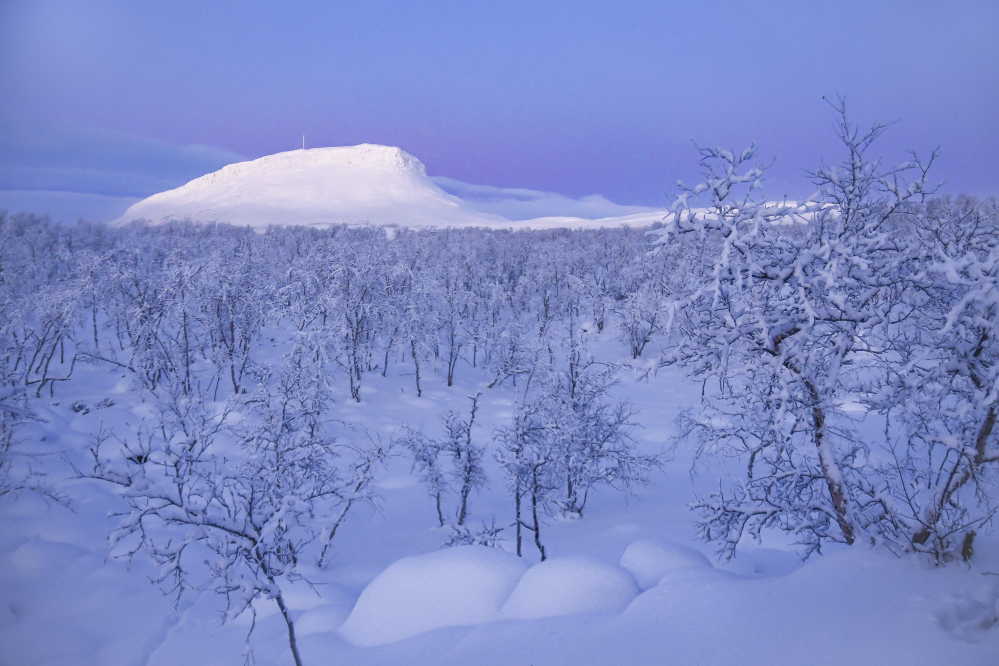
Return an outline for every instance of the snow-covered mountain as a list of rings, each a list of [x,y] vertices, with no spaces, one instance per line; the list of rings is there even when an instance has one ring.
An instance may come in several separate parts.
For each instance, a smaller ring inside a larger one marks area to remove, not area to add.
[[[499,215],[481,212],[438,187],[426,174],[424,164],[399,148],[363,143],[358,146],[317,148],[285,152],[231,165],[191,181],[181,187],[154,195],[131,206],[113,225],[122,225],[141,218],[153,223],[189,219],[196,222],[220,222],[264,228],[270,225],[315,225],[368,223],[385,226],[418,227],[529,227],[538,228],[571,227],[647,226],[662,218],[661,212],[591,220],[573,217],[549,217],[513,222]]]
[[[370,223],[380,225],[419,226],[477,226],[501,223],[503,218],[476,212],[439,188],[427,177],[422,162],[398,148],[367,144],[349,147],[319,148],[284,152],[245,162],[232,164],[190,182],[179,188],[154,195],[130,207],[115,225],[143,218],[153,223],[176,219],[189,219],[199,222],[223,222],[259,227],[275,224],[324,225],[334,223]]]

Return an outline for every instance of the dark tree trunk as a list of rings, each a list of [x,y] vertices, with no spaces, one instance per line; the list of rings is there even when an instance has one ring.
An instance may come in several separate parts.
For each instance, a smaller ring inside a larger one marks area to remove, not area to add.
[[[278,593],[276,600],[287,625],[289,640],[289,644],[296,666],[302,666],[302,662],[298,651],[293,621],[285,604],[282,596]]]

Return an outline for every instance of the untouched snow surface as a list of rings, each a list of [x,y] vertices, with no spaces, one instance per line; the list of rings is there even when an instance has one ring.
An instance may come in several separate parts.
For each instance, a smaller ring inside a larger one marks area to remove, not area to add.
[[[227,166],[170,191],[159,193],[132,205],[112,226],[143,219],[153,223],[188,219],[200,223],[219,222],[264,229],[271,224],[321,226],[340,223],[406,227],[589,228],[625,226],[644,227],[662,220],[665,210],[592,220],[573,217],[546,217],[514,222],[495,214],[479,212],[437,186],[426,174],[423,163],[399,148],[368,144],[358,146],[319,148],[289,151]]]
[[[592,496],[582,520],[549,520],[541,533],[551,561],[519,574],[540,560],[531,538],[525,539],[523,565],[515,558],[512,528],[503,531],[505,552],[483,553],[483,549],[442,550],[448,531],[438,527],[434,501],[412,473],[409,458],[395,458],[378,485],[380,511],[358,506],[333,540],[335,554],[327,569],[303,571],[309,581],[282,582],[306,666],[451,665],[556,666],[698,664],[703,666],[766,665],[993,666],[998,663],[999,542],[994,533],[980,536],[972,564],[939,567],[862,546],[831,548],[803,563],[780,534],[766,534],[764,548],[748,542],[731,563],[706,567],[695,552],[710,554],[710,548],[696,541],[688,503],[717,484],[721,468],[690,477],[691,452],[681,448],[652,486],[637,488],[633,500],[607,489]],[[86,468],[86,444],[100,426],[126,433],[140,422],[146,404],[125,375],[79,365],[72,378],[35,406],[41,419],[24,430],[39,444],[37,463],[73,501],[72,512],[31,494],[0,500],[0,662],[3,666],[236,666],[245,663],[245,639],[254,619],[247,614],[223,625],[224,598],[207,592],[186,594],[177,604],[151,583],[157,568],[141,555],[129,563],[109,556],[107,536],[124,504],[109,488],[87,480],[75,480],[67,462]],[[404,423],[424,426],[431,437],[442,433],[439,416],[448,409],[467,410],[467,395],[483,391],[472,437],[486,445],[495,427],[507,423],[523,390],[508,383],[489,390],[479,370],[461,365],[452,388],[434,374],[423,378],[423,398],[416,397],[411,369],[394,363],[385,376],[366,374],[361,404],[351,400],[344,385],[336,396],[337,419],[387,439]],[[699,389],[669,370],[639,382],[644,367],[623,374],[614,397],[630,399],[639,411],[635,436],[645,451],[657,451],[670,437],[677,412],[697,400]],[[256,666],[291,665],[285,625],[274,601],[259,602],[251,644]],[[512,523],[513,504],[494,461],[488,460],[489,488],[470,497],[468,525]],[[534,596],[532,609],[547,604],[549,617],[527,619],[513,608],[515,583]],[[619,360],[630,356],[610,329],[596,341],[603,356]],[[584,603],[571,615],[551,613],[570,590]],[[343,442],[366,435],[345,427],[337,434]],[[642,594],[624,569],[630,569],[643,585],[660,580]],[[597,605],[611,597],[600,581],[613,579],[614,604]],[[504,620],[496,616],[504,603],[510,604]]]

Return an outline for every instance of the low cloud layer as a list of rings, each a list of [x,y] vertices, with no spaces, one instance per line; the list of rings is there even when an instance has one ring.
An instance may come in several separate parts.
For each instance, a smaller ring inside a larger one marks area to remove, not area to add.
[[[0,126],[0,209],[51,215],[55,220],[74,221],[79,217],[95,221],[107,221],[120,215],[131,203],[156,193],[175,188],[195,178],[246,158],[239,154],[208,146],[175,146],[168,143],[121,133],[66,124],[42,128],[5,123]]]
[[[658,209],[641,206],[615,204],[600,195],[592,195],[577,199],[554,193],[521,188],[506,188],[470,184],[449,178],[437,176],[431,179],[444,191],[463,200],[472,208],[481,212],[497,214],[513,221],[529,220],[544,217],[576,217],[590,220],[653,212]]]
[[[69,223],[82,219],[93,222],[107,222],[118,218],[132,205],[141,199],[137,197],[126,197],[59,191],[33,190],[0,190],[0,211],[5,210],[12,214],[22,212],[44,215],[49,215],[53,221]]]

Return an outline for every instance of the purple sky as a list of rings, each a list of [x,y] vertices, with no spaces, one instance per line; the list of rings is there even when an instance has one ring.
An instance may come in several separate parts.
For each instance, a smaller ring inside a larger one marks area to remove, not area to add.
[[[120,206],[239,160],[296,148],[304,131],[309,147],[367,142],[400,146],[424,162],[429,174],[497,188],[529,188],[578,198],[597,193],[616,203],[666,207],[678,177],[690,181],[697,160],[691,142],[740,148],[755,139],[764,158],[777,157],[766,188],[773,197],[808,194],[801,170],[839,157],[832,128],[833,113],[821,96],[844,95],[857,122],[898,121],[878,146],[887,161],[904,161],[906,148],[925,154],[939,145],[943,151],[934,175],[950,190],[986,195],[999,189],[999,2],[739,2],[430,2],[90,2],[78,0],[2,0],[0,12],[0,207],[44,207],[100,217],[93,205]]]

